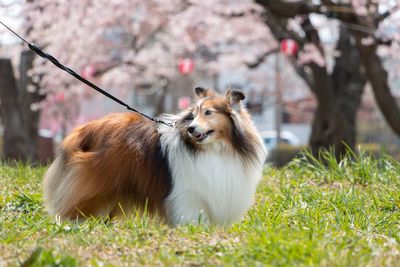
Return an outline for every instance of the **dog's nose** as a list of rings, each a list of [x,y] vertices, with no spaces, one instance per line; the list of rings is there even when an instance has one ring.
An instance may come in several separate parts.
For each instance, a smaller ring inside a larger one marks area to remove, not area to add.
[[[190,127],[189,126],[187,130],[189,133],[193,133],[195,131],[195,127],[191,126]]]

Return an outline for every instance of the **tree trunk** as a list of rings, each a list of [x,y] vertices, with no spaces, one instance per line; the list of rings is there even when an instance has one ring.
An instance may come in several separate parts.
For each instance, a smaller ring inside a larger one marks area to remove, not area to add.
[[[374,34],[382,21],[399,9],[399,5],[396,5],[380,15],[380,5],[375,2],[368,1],[363,4],[368,13],[359,16],[355,10],[353,5],[340,1],[323,0],[319,1],[311,1],[255,0],[266,9],[264,19],[277,40],[284,38],[291,38],[297,41],[301,47],[309,43],[314,44],[323,55],[324,49],[319,39],[319,33],[311,22],[310,15],[316,12],[328,18],[334,18],[342,23],[340,30],[340,35],[337,47],[341,55],[335,59],[335,66],[333,72],[326,77],[327,67],[318,67],[313,64],[305,64],[300,66],[293,60],[296,70],[317,97],[318,103],[309,144],[315,155],[322,148],[335,148],[336,156],[341,156],[346,150],[344,143],[353,149],[356,141],[356,117],[364,87],[368,79],[372,87],[376,101],[386,120],[396,133],[400,135],[400,109],[396,100],[392,94],[388,82],[388,76],[377,53],[377,47],[380,41]],[[301,17],[302,34],[288,28],[289,18]]]
[[[356,115],[363,89],[365,85],[365,80],[360,79],[360,59],[357,51],[354,46],[350,41],[350,37],[348,32],[342,29],[340,33],[340,39],[336,47],[342,54],[336,59],[334,69],[331,74],[328,70],[328,66],[324,65],[320,65],[315,62],[309,62],[303,65],[298,65],[297,60],[292,60],[293,65],[298,74],[307,84],[317,100],[317,107],[312,126],[312,130],[309,141],[310,149],[315,156],[318,156],[321,149],[333,149],[338,160],[346,151],[346,145],[353,149],[355,144],[356,132]],[[264,20],[278,41],[283,35],[287,38],[291,38],[297,41],[301,47],[307,44],[313,44],[318,49],[322,56],[324,56],[324,52],[317,29],[313,26],[309,18],[305,18],[301,25],[304,30],[305,35],[301,36],[295,32],[287,30],[288,17],[292,17],[290,11],[287,16],[281,16],[281,12],[286,10],[285,5],[281,6],[280,12],[276,12],[276,8],[285,3],[281,1],[260,1],[258,2],[266,7]],[[352,64],[347,63],[350,58],[352,60]],[[302,9],[307,6],[297,6]]]
[[[4,158],[7,160],[17,160],[34,163],[38,161],[39,147],[38,142],[39,138],[38,133],[38,128],[40,111],[33,111],[31,108],[32,103],[38,102],[42,100],[43,96],[38,93],[38,87],[29,76],[28,72],[32,67],[34,57],[34,53],[30,51],[23,51],[21,55],[19,71],[20,75],[19,83],[17,83],[13,72],[11,60],[7,59],[0,59],[0,84],[1,118],[4,126],[3,145]]]
[[[360,105],[362,93],[366,83],[366,78],[362,68],[361,59],[358,50],[352,43],[352,38],[349,32],[342,26],[340,33],[340,37],[337,46],[337,50],[341,53],[335,62],[335,66],[329,80],[332,85],[333,91],[333,97],[324,97],[327,93],[326,88],[320,87],[315,89],[318,101],[318,105],[314,119],[310,139],[310,146],[314,155],[318,155],[320,148],[329,149],[334,149],[335,155],[338,159],[345,154],[348,147],[354,149],[356,141],[356,116]]]
[[[38,85],[33,82],[31,77],[28,75],[28,71],[32,68],[34,58],[34,54],[31,50],[26,50],[21,53],[20,64],[20,71],[19,90],[20,94],[19,103],[20,103],[22,112],[21,113],[25,132],[27,141],[27,152],[28,157],[32,162],[36,162],[38,159],[38,155],[39,151],[38,142],[39,137],[38,132],[39,119],[40,115],[40,110],[32,111],[31,105],[42,100],[43,96],[39,94],[38,89]]]
[[[374,43],[370,45],[366,45],[362,44],[363,36],[359,34],[355,34],[356,42],[359,50],[362,57],[363,62],[368,78],[373,90],[375,100],[385,119],[388,124],[394,132],[398,135],[400,135],[400,109],[397,102],[390,89],[388,81],[388,72],[384,69],[382,61],[377,54],[377,45]]]
[[[4,128],[3,141],[3,146],[4,158],[7,160],[27,160],[28,156],[26,152],[27,151],[26,140],[20,106],[18,102],[18,89],[13,71],[12,64],[10,59],[0,59],[0,99],[1,103],[0,108],[0,114]]]

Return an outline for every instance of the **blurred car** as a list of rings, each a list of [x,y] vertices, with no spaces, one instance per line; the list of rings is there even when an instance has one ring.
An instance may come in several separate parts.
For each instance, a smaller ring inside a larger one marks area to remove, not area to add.
[[[261,136],[263,139],[267,150],[269,151],[273,150],[277,147],[278,143],[277,131],[273,130],[268,130],[270,131],[263,131],[261,132]],[[286,144],[296,146],[300,146],[301,142],[299,138],[291,132],[289,131],[281,131],[280,136],[280,143],[282,144]]]

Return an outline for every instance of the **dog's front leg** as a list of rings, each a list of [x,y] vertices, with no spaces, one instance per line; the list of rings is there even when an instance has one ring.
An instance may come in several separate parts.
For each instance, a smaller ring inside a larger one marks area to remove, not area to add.
[[[202,225],[207,225],[211,223],[209,213],[207,206],[204,201],[200,199],[195,197],[194,194],[187,193],[186,195],[174,198],[170,196],[167,200],[166,206],[168,221],[173,225],[191,224]]]

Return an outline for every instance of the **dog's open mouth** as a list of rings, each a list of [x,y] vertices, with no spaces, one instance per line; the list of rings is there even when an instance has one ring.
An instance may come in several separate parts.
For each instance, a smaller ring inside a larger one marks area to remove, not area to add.
[[[210,130],[206,132],[201,134],[194,135],[194,137],[197,143],[201,143],[203,141],[214,132],[214,130]]]

